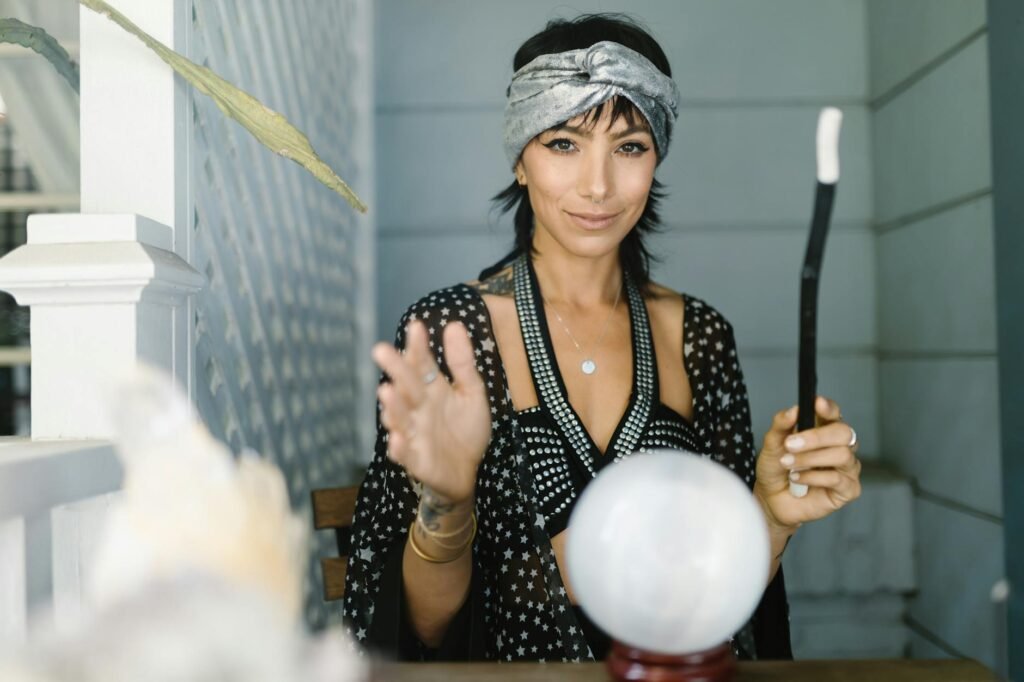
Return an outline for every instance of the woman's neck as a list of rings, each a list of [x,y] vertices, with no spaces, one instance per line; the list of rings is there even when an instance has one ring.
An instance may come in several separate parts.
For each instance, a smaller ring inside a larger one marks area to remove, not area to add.
[[[533,264],[543,296],[549,302],[579,309],[586,309],[610,307],[619,296],[623,281],[622,271],[617,252],[596,258],[575,256],[554,248],[541,248],[533,257]]]

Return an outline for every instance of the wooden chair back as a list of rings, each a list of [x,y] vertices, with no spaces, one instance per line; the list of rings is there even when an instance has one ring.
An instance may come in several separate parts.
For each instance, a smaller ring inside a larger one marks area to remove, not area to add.
[[[320,559],[323,580],[325,601],[335,601],[343,598],[348,555],[351,545],[351,528],[359,486],[314,489],[311,494],[312,498],[313,521],[315,530],[333,529],[335,532],[339,556]]]

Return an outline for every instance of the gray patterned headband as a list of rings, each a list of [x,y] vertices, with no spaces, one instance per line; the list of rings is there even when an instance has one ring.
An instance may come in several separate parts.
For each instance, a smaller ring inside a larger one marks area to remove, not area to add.
[[[616,96],[623,96],[632,102],[646,118],[653,134],[659,163],[667,153],[674,122],[677,116],[678,90],[673,80],[664,74],[649,60],[637,52],[615,42],[604,41],[587,48],[540,56],[516,71],[509,87],[507,104],[505,109],[504,146],[510,164],[514,166],[526,144],[541,132],[575,117]]]

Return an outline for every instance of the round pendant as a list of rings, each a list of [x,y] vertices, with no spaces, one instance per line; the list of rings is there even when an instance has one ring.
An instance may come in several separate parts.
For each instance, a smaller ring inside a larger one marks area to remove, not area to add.
[[[581,367],[582,372],[587,375],[592,375],[596,370],[596,365],[593,360],[587,359],[582,362]]]

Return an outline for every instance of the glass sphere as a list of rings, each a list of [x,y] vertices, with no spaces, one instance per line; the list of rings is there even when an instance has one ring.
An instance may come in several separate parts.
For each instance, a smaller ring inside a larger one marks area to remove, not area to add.
[[[742,480],[735,473],[710,459],[679,451],[662,450],[632,456],[605,469],[585,488],[570,518],[566,555],[569,581],[579,603],[590,618],[619,642],[651,652],[670,654],[693,653],[717,646],[735,634],[752,615],[765,589],[769,566],[769,538],[762,510]]]

